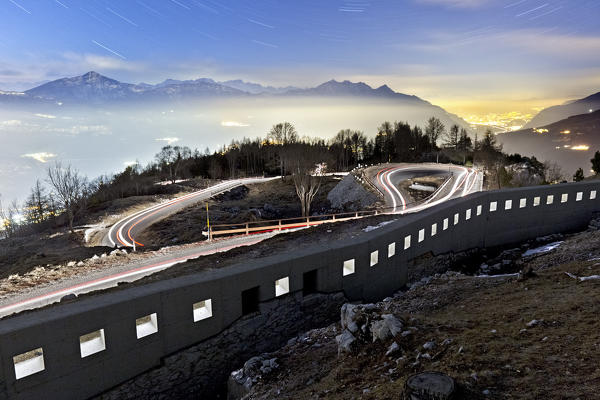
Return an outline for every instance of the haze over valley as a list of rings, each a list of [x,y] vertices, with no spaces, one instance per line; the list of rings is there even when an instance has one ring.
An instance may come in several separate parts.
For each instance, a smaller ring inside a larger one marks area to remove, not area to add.
[[[126,166],[137,161],[144,165],[165,145],[183,145],[204,152],[206,148],[214,151],[236,139],[263,137],[277,121],[289,121],[295,124],[300,135],[328,140],[343,128],[358,129],[373,137],[382,121],[401,121],[422,127],[432,115],[438,118],[448,127],[455,123],[468,129],[469,124],[457,116],[414,96],[397,93],[386,87],[374,89],[363,83],[329,81],[314,88],[304,89],[292,88],[278,89],[238,82],[229,83],[235,88],[204,79],[185,82],[171,80],[157,86],[124,84],[91,71],[81,76],[44,84],[24,93],[6,93],[0,96],[0,140],[11,145],[2,149],[4,162],[0,170],[0,184],[4,198],[24,197],[35,178],[44,174],[47,166],[58,159],[70,163],[90,177],[118,172]]]

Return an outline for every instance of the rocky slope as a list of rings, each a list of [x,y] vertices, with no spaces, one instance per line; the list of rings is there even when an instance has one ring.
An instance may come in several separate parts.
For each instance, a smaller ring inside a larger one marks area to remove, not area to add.
[[[558,237],[548,237],[496,255],[472,254],[465,258],[483,262],[473,276],[450,271],[423,278],[413,270],[413,283],[410,288],[376,304],[344,305],[341,310],[340,322],[299,336],[278,351],[258,356],[262,363],[258,369],[251,369],[248,364],[230,376],[231,398],[258,399],[397,399],[403,391],[406,378],[420,371],[440,371],[455,379],[461,399],[566,399],[594,399],[600,390],[599,347],[598,331],[600,324],[597,318],[600,282],[600,234],[596,230],[600,222],[595,220],[589,231],[570,236],[552,246],[532,251],[540,242],[557,241]],[[448,263],[446,257],[432,259],[431,265]],[[521,273],[505,274],[520,269]]]

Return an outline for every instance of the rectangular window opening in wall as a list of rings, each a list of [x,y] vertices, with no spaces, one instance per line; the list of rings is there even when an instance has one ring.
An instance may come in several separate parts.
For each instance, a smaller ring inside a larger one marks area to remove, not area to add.
[[[576,201],[582,201],[583,197],[583,192],[577,192],[576,197]]]
[[[405,237],[404,242],[404,250],[410,248],[411,244],[411,235],[409,235]]]
[[[258,286],[242,291],[242,314],[246,315],[257,312],[259,311],[260,295],[259,297],[260,292],[260,288],[261,287]]]
[[[533,206],[536,207],[534,206],[539,206],[541,203],[541,198],[539,196],[535,196],[537,197],[534,197]]]
[[[447,230],[449,225],[449,219],[447,218],[446,217],[443,221],[443,230]]]
[[[136,320],[136,334],[138,339],[151,335],[158,332],[157,315],[156,313],[153,313],[137,319]]]
[[[418,241],[419,243],[424,241],[425,237],[425,229],[420,229],[418,235]]]
[[[395,248],[396,244],[397,243],[393,242],[389,244],[388,245],[388,258],[390,258],[394,256],[395,254]]]
[[[592,200],[596,199],[596,190],[592,190],[590,193],[590,200]]]
[[[13,361],[15,374],[17,380],[36,373],[43,371],[45,369],[43,351],[41,347],[36,349],[17,355],[13,357]]]
[[[432,224],[431,229],[431,236],[435,236],[437,233],[437,223],[433,223],[435,224]]]
[[[207,300],[200,301],[193,304],[193,321],[195,322],[206,319],[210,318],[213,314],[212,309],[212,299],[205,299]]]
[[[345,276],[356,273],[355,272],[355,261],[354,259],[350,259],[343,262],[343,276]]]
[[[307,295],[318,292],[318,270],[314,270],[308,271],[303,274],[303,295]]]
[[[478,205],[477,208],[477,213],[476,211],[477,216],[480,216],[482,213],[482,205]]]
[[[379,261],[378,256],[378,250],[374,250],[376,251],[371,252],[370,257],[370,265],[371,267],[375,266],[378,262]]]
[[[455,226],[456,225],[459,223],[459,214],[457,213],[454,214],[454,218],[453,222]]]
[[[549,205],[553,203],[554,197],[553,195],[548,195],[547,198],[546,204]]]
[[[80,346],[81,358],[83,358],[105,350],[106,348],[104,329],[101,329],[81,336],[79,337]]]
[[[527,199],[525,198],[521,198],[519,203],[519,207],[521,208],[525,208],[527,203]]]
[[[490,201],[490,212],[495,212],[497,209],[497,203],[496,201],[492,201],[491,203]]]
[[[278,297],[286,294],[290,292],[289,279],[289,277],[284,277],[275,281],[275,296]]]
[[[509,210],[512,209],[512,200],[506,200],[505,203],[505,210]]]
[[[470,220],[471,218],[471,209],[467,209],[465,212],[465,220]]]
[[[568,200],[568,194],[565,193],[561,195],[561,203],[566,203]]]

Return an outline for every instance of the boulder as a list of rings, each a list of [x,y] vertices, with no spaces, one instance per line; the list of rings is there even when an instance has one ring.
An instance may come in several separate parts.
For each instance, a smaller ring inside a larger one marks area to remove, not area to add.
[[[336,336],[336,340],[338,347],[338,354],[347,353],[352,353],[355,348],[356,340],[355,336],[350,332],[348,330],[344,330],[340,335]]]

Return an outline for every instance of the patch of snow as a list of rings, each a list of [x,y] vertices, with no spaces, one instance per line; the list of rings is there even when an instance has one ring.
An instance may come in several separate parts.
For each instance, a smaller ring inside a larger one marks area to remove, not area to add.
[[[433,192],[437,189],[435,187],[423,185],[421,184],[413,184],[409,186],[409,189],[417,190],[422,191]]]
[[[490,275],[479,275],[473,276],[476,278],[495,278],[510,277],[514,277],[519,275],[519,273],[511,273],[513,274],[508,274]]]
[[[160,185],[164,186],[172,184],[173,182],[169,180],[170,181],[163,181],[155,183],[155,185]],[[187,179],[178,179],[180,180],[175,180],[174,184],[187,181]]]
[[[87,228],[84,232],[84,239],[85,243],[88,243],[91,235],[96,231],[105,227],[104,226],[103,224],[97,224],[95,225],[90,225],[85,228]]]
[[[575,275],[568,272],[565,272],[566,275],[574,279],[581,281],[596,280],[600,279],[600,275],[596,275],[581,277],[579,277]]]
[[[523,253],[522,257],[526,257],[530,256],[544,253],[549,252],[559,247],[563,242],[564,241],[558,241],[560,242],[555,242],[539,247],[532,249],[527,250],[525,253]]]
[[[369,232],[380,228],[393,222],[397,221],[397,219],[393,219],[395,220],[386,221],[382,222],[379,224],[375,226],[368,226],[362,230],[365,232]]]

